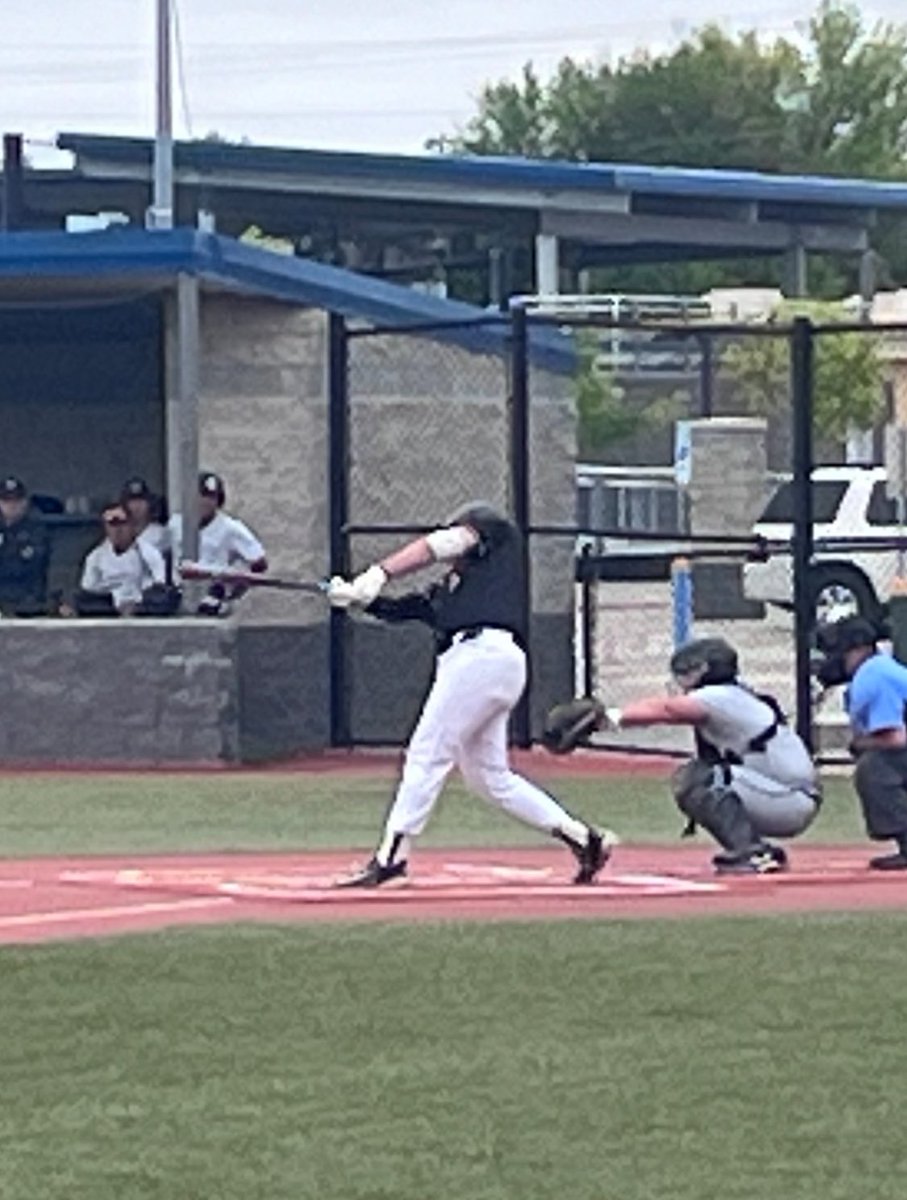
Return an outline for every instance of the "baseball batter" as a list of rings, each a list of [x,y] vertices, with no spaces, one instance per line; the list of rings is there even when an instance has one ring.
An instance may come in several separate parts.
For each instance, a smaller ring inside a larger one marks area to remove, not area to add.
[[[739,874],[776,872],[787,865],[785,850],[768,842],[767,838],[791,838],[803,832],[815,819],[822,800],[817,772],[806,746],[788,724],[775,699],[755,692],[740,681],[737,651],[722,638],[702,638],[680,648],[671,658],[670,669],[680,694],[648,696],[619,708],[605,708],[593,699],[582,699],[558,707],[550,713],[544,741],[556,752],[565,753],[596,728],[616,729],[664,724],[689,725],[695,730],[696,755],[675,774],[671,785],[676,802],[689,821],[688,830],[701,825],[723,848],[712,860],[717,872]]]
[[[406,876],[411,840],[423,831],[451,769],[458,767],[467,786],[514,817],[564,842],[576,859],[575,883],[591,884],[608,859],[613,837],[572,816],[551,796],[511,770],[508,759],[508,720],[523,692],[527,676],[526,636],[522,614],[524,578],[522,537],[514,524],[489,506],[475,502],[451,518],[449,524],[411,542],[349,581],[337,576],[329,582],[328,598],[335,608],[357,606],[386,621],[422,620],[435,630],[438,654],[435,678],[406,751],[403,771],[377,852],[365,866],[343,882],[342,886],[375,887]],[[380,595],[387,582],[438,562],[452,564],[444,579],[427,590],[392,599]]]

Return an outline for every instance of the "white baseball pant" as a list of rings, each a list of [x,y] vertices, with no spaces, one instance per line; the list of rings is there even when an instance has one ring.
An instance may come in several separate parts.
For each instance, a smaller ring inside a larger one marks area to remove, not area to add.
[[[454,635],[453,643],[438,659],[435,679],[407,748],[402,774],[377,856],[380,862],[387,862],[396,849],[397,859],[405,857],[407,847],[398,841],[422,833],[451,769],[458,767],[467,786],[514,817],[549,834],[559,832],[582,845],[587,839],[587,827],[567,813],[552,797],[510,769],[508,758],[508,720],[525,687],[527,674],[526,655],[507,631],[485,628],[473,636]]]

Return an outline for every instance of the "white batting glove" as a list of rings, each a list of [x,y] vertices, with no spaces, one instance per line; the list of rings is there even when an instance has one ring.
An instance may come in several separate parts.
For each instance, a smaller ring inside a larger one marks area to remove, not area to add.
[[[606,729],[613,732],[620,730],[622,726],[622,710],[618,707],[610,707],[605,709],[604,714],[604,724]]]
[[[389,578],[383,569],[376,563],[349,581],[337,575],[328,582],[327,597],[332,607],[346,609],[352,605],[367,607],[377,598]]]

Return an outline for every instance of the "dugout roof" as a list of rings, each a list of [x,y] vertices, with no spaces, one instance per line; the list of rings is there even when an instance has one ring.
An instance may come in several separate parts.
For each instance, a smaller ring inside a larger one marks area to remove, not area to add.
[[[781,253],[794,244],[812,252],[859,253],[869,245],[868,231],[881,210],[907,211],[907,184],[807,176],[776,176],[751,172],[442,155],[413,156],[306,150],[200,141],[175,144],[178,219],[191,222],[200,207],[216,213],[219,231],[236,234],[253,223],[281,236],[301,236],[323,221],[347,224],[367,235],[386,236],[433,232],[440,236],[478,229],[513,239],[548,234],[571,246],[577,263],[632,262]],[[52,220],[65,211],[123,208],[138,221],[149,203],[153,156],[153,140],[64,132],[56,143],[75,156],[72,171],[27,173],[26,202],[34,216]]]
[[[503,354],[508,350],[507,322],[472,305],[428,295],[400,285],[303,258],[279,254],[223,236],[185,228],[165,231],[115,227],[98,232],[0,233],[0,306],[50,305],[104,297],[124,299],[173,288],[180,274],[198,277],[203,292],[255,296],[334,313],[372,327],[394,329],[421,328],[431,338],[457,344],[473,352]],[[571,371],[575,362],[568,341],[552,330],[531,331],[530,352],[536,365],[557,371]]]

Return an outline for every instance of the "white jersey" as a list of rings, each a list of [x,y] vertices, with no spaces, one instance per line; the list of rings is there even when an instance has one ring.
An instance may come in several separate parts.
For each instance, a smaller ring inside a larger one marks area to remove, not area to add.
[[[739,763],[747,769],[792,789],[811,791],[817,788],[817,773],[807,748],[797,734],[787,724],[780,724],[772,707],[747,688],[738,684],[712,684],[695,689],[690,695],[706,707],[709,714],[707,720],[697,727],[700,736],[722,756]],[[776,731],[761,744],[760,738],[774,727]],[[762,748],[751,749],[753,740],[759,741]]]
[[[153,584],[165,582],[165,568],[163,558],[153,546],[143,545],[140,549],[135,543],[119,554],[106,539],[88,554],[84,563],[81,584],[82,589],[94,592],[110,592],[115,607],[140,602],[144,590]]]
[[[137,540],[143,547],[150,546],[162,555],[167,551],[169,541],[168,530],[166,526],[157,522],[151,522],[139,533]]]
[[[252,531],[241,521],[219,510],[210,522],[199,529],[199,542],[198,565],[210,570],[226,570],[235,565],[248,565],[265,557],[264,547]],[[169,523],[170,544],[173,550],[174,562],[178,564],[182,557],[182,520],[180,514],[174,514]]]

